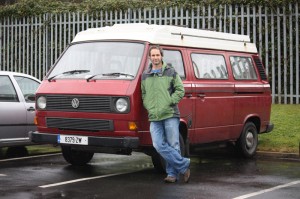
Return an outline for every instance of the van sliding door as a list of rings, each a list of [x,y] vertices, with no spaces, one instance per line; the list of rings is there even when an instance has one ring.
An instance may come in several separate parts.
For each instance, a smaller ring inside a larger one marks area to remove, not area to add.
[[[233,99],[234,91],[234,84],[229,79],[227,68],[224,56],[221,54],[212,54],[202,51],[204,52],[192,52],[191,55],[195,78],[193,82],[195,101],[195,117],[194,121],[195,133],[192,139],[194,143],[207,143],[230,139],[230,135],[233,122],[234,97]]]

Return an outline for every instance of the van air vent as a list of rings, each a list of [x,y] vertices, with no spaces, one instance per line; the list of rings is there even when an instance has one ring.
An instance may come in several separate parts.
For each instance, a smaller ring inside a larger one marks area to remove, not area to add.
[[[267,82],[267,76],[266,76],[264,68],[260,59],[258,59],[260,58],[255,56],[254,59],[256,65],[258,69],[260,76],[262,80],[266,80]]]

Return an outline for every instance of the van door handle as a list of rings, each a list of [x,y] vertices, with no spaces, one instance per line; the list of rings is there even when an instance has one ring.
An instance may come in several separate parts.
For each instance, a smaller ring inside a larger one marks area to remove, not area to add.
[[[35,108],[34,107],[30,107],[26,110],[29,111],[35,111]]]
[[[189,98],[192,97],[192,94],[190,93],[186,94],[185,93],[185,97]]]
[[[203,98],[207,95],[204,94],[197,94],[198,97]]]

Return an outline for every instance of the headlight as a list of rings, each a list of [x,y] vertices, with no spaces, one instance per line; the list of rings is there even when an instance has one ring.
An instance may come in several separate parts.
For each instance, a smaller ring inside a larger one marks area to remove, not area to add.
[[[46,97],[42,96],[40,96],[39,98],[38,96],[37,103],[37,107],[40,109],[45,109],[46,107]]]
[[[115,107],[117,111],[122,113],[128,111],[129,104],[127,99],[123,98],[118,98],[120,99],[117,99],[115,103]]]

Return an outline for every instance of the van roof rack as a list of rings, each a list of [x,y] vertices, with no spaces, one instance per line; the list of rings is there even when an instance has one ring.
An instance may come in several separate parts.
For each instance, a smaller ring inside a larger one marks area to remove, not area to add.
[[[207,49],[225,50],[243,52],[257,53],[256,45],[250,42],[250,37],[246,35],[232,34],[213,31],[187,28],[169,25],[149,25],[145,23],[132,23],[130,24],[116,24],[112,26],[108,26],[99,28],[92,28],[78,33],[72,42],[94,41],[109,40],[128,40],[148,42],[152,44],[165,45],[189,47],[193,47]]]

